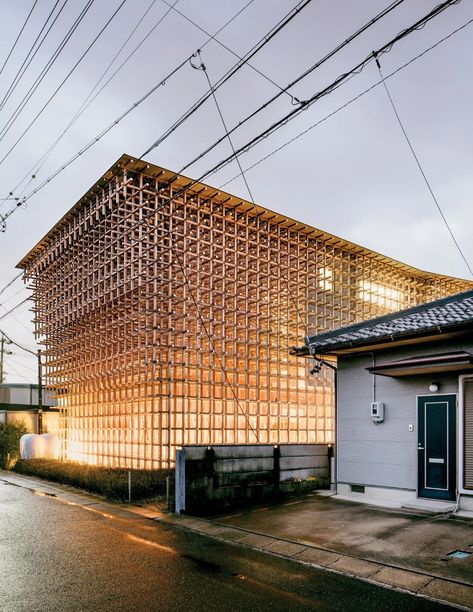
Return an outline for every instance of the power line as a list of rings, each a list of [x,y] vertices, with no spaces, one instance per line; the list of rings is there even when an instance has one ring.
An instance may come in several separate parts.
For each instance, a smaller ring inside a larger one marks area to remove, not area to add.
[[[17,202],[16,206],[11,208],[5,215],[0,215],[0,231],[5,231],[6,227],[6,221],[15,211],[53,179],[68,166],[90,148],[127,115],[131,112],[159,87],[163,86],[169,78],[173,75],[196,55],[196,53],[187,58],[167,76],[163,80],[158,83],[120,116],[64,164],[54,172],[29,194]],[[261,48],[270,41],[277,32],[278,32],[312,0],[304,0],[298,4],[296,8],[291,10],[286,17],[282,20],[258,43],[246,54],[252,56]],[[224,75],[226,81],[233,69],[234,73],[245,64],[246,58],[240,62],[231,70]],[[207,99],[212,93],[208,92],[201,103]],[[219,87],[224,82],[222,77],[219,82]],[[233,17],[227,24],[231,22],[236,17]],[[213,89],[217,89],[216,85]]]
[[[4,62],[1,68],[0,69],[0,74],[2,73],[6,65],[16,46],[35,8],[37,4],[38,0],[35,0],[33,5],[28,14],[21,28],[19,33],[16,38],[13,45]]]
[[[29,199],[39,191],[92,146],[97,142],[126,116],[131,112],[152,94],[159,87],[164,86],[169,79],[195,55],[195,53],[187,58],[175,69],[137,101],[125,112],[86,145],[76,154],[55,171],[27,196],[23,198],[4,198],[4,200],[13,200],[17,201],[16,207],[11,208],[4,216],[0,215],[0,231],[5,231],[6,226],[5,221],[21,206]],[[214,36],[220,32],[239,16],[254,0],[251,0],[218,29]],[[84,108],[81,113],[85,110],[124,64],[128,60],[125,60]],[[139,48],[146,38],[146,36],[128,58]],[[151,33],[160,22],[160,20],[147,35]],[[168,10],[161,20],[170,12]],[[10,191],[10,195],[13,195],[14,191]],[[21,179],[20,184],[26,179]],[[208,43],[204,43],[203,47]]]
[[[188,63],[189,59],[194,56],[190,56],[170,72],[163,80],[158,83],[143,96],[139,100],[135,102],[125,111],[96,136],[91,140],[72,157],[45,179],[42,183],[26,196],[17,202],[16,207],[11,208],[5,215],[0,215],[0,231],[5,231],[6,226],[5,222],[15,211],[34,195],[43,188],[84,153],[98,142],[130,113],[135,109],[160,87],[165,85],[166,82]]]
[[[277,94],[273,96],[230,130],[230,134],[252,119],[276,101],[283,93],[288,91],[334,56],[369,28],[401,4],[405,0],[397,0],[390,4],[387,8],[382,11],[330,51],[324,56],[313,64],[296,78],[291,81],[288,85]],[[204,155],[208,153],[224,140],[226,136],[223,136],[204,151]],[[202,154],[181,168],[180,172],[184,171],[196,162],[202,155]],[[299,104],[303,104],[302,103],[297,99]]]
[[[85,16],[91,7],[95,0],[88,0],[86,4],[53,53],[51,57],[40,72],[33,83],[0,131],[0,142],[6,133],[7,133],[29,101],[40,84],[52,67]]]
[[[370,92],[377,87],[382,84],[382,80],[379,80],[328,114],[286,141],[252,164],[244,169],[245,173],[251,170],[265,161],[312,130],[352,104]],[[394,76],[425,55],[473,23],[473,18],[461,26],[455,29],[432,45],[403,64],[383,78],[387,80]],[[220,190],[241,176],[237,174],[219,186]]]
[[[115,61],[156,2],[157,0],[152,1],[127,38],[108,65],[70,121],[55,140],[41,157],[31,168],[19,182],[12,191],[13,194],[26,179],[30,179],[19,196],[21,197],[31,183],[37,176],[40,170],[65,135],[103,90],[125,65],[171,11],[171,8],[161,16],[151,29],[141,41],[125,59],[96,93],[91,97]],[[175,0],[174,4],[178,4],[179,0]]]
[[[177,9],[166,0],[160,0],[165,4],[171,7],[173,11],[177,13],[194,26],[209,37],[208,41],[201,47],[201,50],[212,40],[232,54],[232,55],[242,61],[242,58],[229,47],[225,44],[216,38],[217,34],[213,35],[209,34],[206,30],[182,12],[181,10]],[[291,94],[282,88],[279,84],[269,77],[259,69],[247,62],[247,66],[256,72],[282,92],[285,93],[293,100],[295,99]],[[297,98],[295,102],[298,102]]]
[[[5,313],[0,316],[0,320],[2,320],[8,316],[28,301],[30,300],[30,297],[29,296],[23,300],[19,303],[17,304]]]
[[[212,92],[217,90],[226,82],[231,78],[255,55],[300,13],[312,0],[303,0],[272,28],[269,33],[257,42],[247,53],[243,58],[239,61],[218,80],[211,91],[208,91],[198,100],[163,134],[139,157],[141,159],[161,144],[188,119],[212,96]],[[282,95],[280,91],[278,95]]]
[[[122,0],[117,8],[89,45],[81,56],[73,66],[60,84],[32,120],[19,137],[6,153],[0,160],[0,165],[4,162],[31,128],[47,107],[57,94],[73,73],[95,44],[99,38],[113,20],[123,6],[128,0]]]
[[[6,289],[7,289],[17,280],[23,275],[23,272],[21,272],[18,274],[10,281],[0,290],[0,295],[2,295]]]
[[[34,351],[20,344],[15,341],[10,337],[2,330],[0,328],[0,334],[4,336],[11,344],[13,344],[24,351],[33,355],[37,358],[37,352]]]
[[[19,290],[12,294],[4,300],[0,306],[5,307],[4,304],[9,301],[15,297],[23,291],[27,290],[27,289],[24,285],[22,286],[21,286]]]
[[[56,1],[41,29],[16,74],[3,98],[0,103],[0,109],[1,111],[12,94],[44,42],[69,0],[65,0],[59,10],[39,44],[37,45],[38,41],[52,16],[60,0],[56,0]]]
[[[10,360],[9,360],[7,365],[4,366],[4,377],[6,377],[9,373],[7,369],[12,371],[15,376],[26,381],[30,381],[31,377],[18,371],[12,364]],[[19,365],[17,361],[15,365]]]
[[[280,128],[288,123],[323,97],[327,95],[339,87],[349,78],[354,74],[360,73],[374,58],[374,51],[370,55],[351,69],[338,77],[328,86],[312,95],[310,98],[302,102],[300,106],[291,111],[275,122],[237,150],[235,154],[239,155],[247,152]],[[438,6],[425,16],[403,31],[387,43],[380,47],[375,53],[379,55],[389,52],[395,44],[413,32],[425,26],[427,22],[431,20],[451,5],[459,2],[459,0],[448,0]],[[227,165],[232,161],[233,157],[232,155],[221,161],[199,178],[199,181],[213,174]],[[193,163],[202,157],[209,149],[194,159]],[[219,142],[218,140],[210,149]]]
[[[459,253],[472,277],[473,275],[473,270],[469,263],[456,238],[436,197],[424,170],[422,165],[404,126],[393,99],[383,76],[380,63],[375,54],[376,62],[381,79],[384,88],[398,123],[410,150],[423,179],[447,230],[451,237]]]
[[[114,243],[143,223],[147,223],[148,218],[156,213],[155,212],[184,194],[194,185],[202,181],[207,177],[225,166],[233,160],[233,158],[250,149],[263,139],[290,121],[295,114],[300,109],[297,109],[285,115],[278,121],[252,139],[229,156],[222,160],[212,168],[200,176],[199,178],[190,180],[188,184],[182,188],[171,197],[166,200],[162,205],[147,214],[141,219],[124,230],[124,234],[110,243]],[[436,15],[454,2],[450,1],[442,4],[395,37],[387,43],[378,49],[377,54],[386,53],[391,50],[395,44],[424,25]],[[360,66],[362,68],[374,58],[372,52],[366,59],[361,62],[350,71],[337,78],[333,83],[322,90],[316,93],[308,100],[304,101],[304,107],[308,107],[314,103],[323,96],[332,91],[351,75],[360,71]],[[172,179],[165,184],[172,184]]]

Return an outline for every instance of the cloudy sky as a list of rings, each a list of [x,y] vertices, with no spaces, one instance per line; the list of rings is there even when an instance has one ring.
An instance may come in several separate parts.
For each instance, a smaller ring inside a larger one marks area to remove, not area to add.
[[[27,133],[21,136],[119,6],[123,0],[95,0],[23,109],[20,104],[89,0],[38,0],[10,57],[5,61],[35,0],[5,0],[0,3],[0,154],[0,198],[25,196],[200,47],[211,83],[216,81],[300,1],[293,0],[169,0],[175,11],[163,0],[127,0]],[[469,272],[445,226],[407,146],[383,87],[377,87],[247,172],[248,185],[258,203],[422,269],[468,278]],[[388,85],[407,132],[448,221],[467,259],[473,264],[471,199],[473,190],[472,106],[473,23],[389,78]],[[124,151],[138,157],[209,88],[204,74],[187,63],[95,145],[10,216],[0,239],[0,290],[18,273],[14,266]],[[233,126],[376,15],[393,2],[386,0],[312,0],[295,18],[216,94],[228,126]],[[310,97],[435,7],[439,0],[407,0],[290,91],[300,100]],[[244,169],[249,167],[380,80],[373,61],[360,73],[240,158]],[[212,99],[146,158],[169,169],[179,169],[222,134],[222,126]],[[381,57],[382,70],[386,76],[473,18],[472,2],[462,0]],[[234,134],[235,146],[241,145],[292,109],[290,96],[284,96]],[[0,320],[0,328],[17,341],[35,350],[29,302]],[[5,358],[8,382],[34,382],[35,358],[13,347],[14,354]],[[93,89],[95,94],[161,19],[153,31],[64,135],[38,171],[38,161],[61,134]],[[1,103],[52,10],[52,20],[63,6],[61,13],[7,101]],[[0,294],[0,317],[29,295],[19,279]],[[185,172],[196,178],[230,153],[229,142],[224,143]],[[206,181],[218,187],[239,174],[235,162]],[[227,191],[247,198],[246,188],[240,176],[225,186]],[[201,30],[212,35],[243,8],[242,12],[217,35],[218,43]],[[37,177],[14,188],[34,168]],[[13,203],[9,200],[0,203],[0,213],[5,214]],[[129,36],[129,40],[109,69],[110,63]]]

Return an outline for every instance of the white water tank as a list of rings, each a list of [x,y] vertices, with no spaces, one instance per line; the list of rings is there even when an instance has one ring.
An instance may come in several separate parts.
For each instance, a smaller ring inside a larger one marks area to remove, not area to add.
[[[60,452],[60,446],[59,437],[55,434],[50,433],[46,433],[39,436],[43,439],[44,447],[44,453],[43,457],[49,459],[58,459]]]
[[[36,434],[26,434],[21,437],[20,442],[20,454],[21,458],[26,460],[39,458],[43,458],[45,449],[45,443],[44,439],[40,436]]]
[[[20,442],[20,453],[21,459],[29,460],[30,459],[38,459],[42,458],[47,459],[58,459],[60,452],[60,445],[58,436],[50,433],[46,433],[41,435],[35,434],[26,434],[21,437]]]

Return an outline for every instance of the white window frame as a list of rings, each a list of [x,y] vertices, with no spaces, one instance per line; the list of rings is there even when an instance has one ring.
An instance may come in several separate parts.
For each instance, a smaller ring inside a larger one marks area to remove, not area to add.
[[[457,445],[458,452],[457,463],[458,480],[457,485],[457,489],[460,494],[463,495],[473,496],[473,489],[466,489],[463,487],[464,477],[464,390],[463,381],[466,379],[473,379],[473,375],[471,374],[459,375],[459,396],[458,415],[457,430],[458,434]]]

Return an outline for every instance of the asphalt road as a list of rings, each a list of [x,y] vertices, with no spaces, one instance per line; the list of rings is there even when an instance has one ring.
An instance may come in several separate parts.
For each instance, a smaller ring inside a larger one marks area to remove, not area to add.
[[[317,570],[237,546],[228,545],[131,515],[118,509],[111,514],[68,504],[0,481],[0,608],[1,612],[34,611],[177,611],[292,611],[313,610],[434,612],[451,608],[332,573]]]

